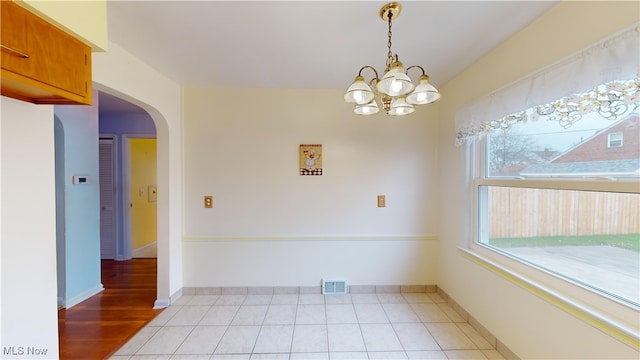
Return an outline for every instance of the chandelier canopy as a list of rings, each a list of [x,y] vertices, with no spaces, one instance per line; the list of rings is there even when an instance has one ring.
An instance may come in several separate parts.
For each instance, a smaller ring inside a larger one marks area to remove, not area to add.
[[[383,20],[388,22],[388,51],[384,76],[380,80],[374,67],[367,65],[362,67],[344,96],[345,102],[355,104],[354,113],[361,115],[370,115],[379,112],[379,106],[376,99],[379,95],[384,110],[390,115],[403,115],[411,113],[415,110],[414,105],[431,104],[440,98],[440,94],[436,88],[429,83],[429,77],[421,66],[416,65],[410,66],[405,70],[402,63],[398,59],[398,55],[392,53],[392,20],[398,17],[402,8],[401,4],[393,2],[385,5],[380,9],[379,15]],[[414,85],[408,75],[409,70],[414,68],[421,70],[422,74],[418,77],[418,84]],[[365,69],[371,69],[375,75],[370,81],[366,82],[362,74]]]

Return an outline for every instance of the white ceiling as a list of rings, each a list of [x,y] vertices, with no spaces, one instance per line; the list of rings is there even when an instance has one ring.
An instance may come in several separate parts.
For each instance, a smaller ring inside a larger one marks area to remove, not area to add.
[[[257,88],[346,89],[363,65],[373,65],[382,75],[387,53],[387,23],[378,16],[379,9],[387,2],[353,1],[125,1],[109,0],[107,4],[109,41],[117,44],[176,82],[188,86]],[[419,64],[428,72],[435,87],[442,85],[486,53],[523,28],[555,5],[556,1],[404,1],[402,13],[393,22],[392,50],[406,66]],[[409,75],[415,79],[420,73],[412,70]]]

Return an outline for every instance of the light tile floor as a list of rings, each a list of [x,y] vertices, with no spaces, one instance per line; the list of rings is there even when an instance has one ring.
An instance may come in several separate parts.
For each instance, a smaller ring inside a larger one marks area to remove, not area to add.
[[[112,356],[112,360],[129,359],[363,359],[505,359],[448,304],[436,293],[404,293],[400,294],[298,295],[209,295],[184,296],[161,313]]]

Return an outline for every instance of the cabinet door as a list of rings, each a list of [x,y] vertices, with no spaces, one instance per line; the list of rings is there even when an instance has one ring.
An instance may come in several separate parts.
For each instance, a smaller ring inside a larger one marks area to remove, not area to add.
[[[2,64],[2,68],[31,77],[34,71],[33,61],[31,61],[29,53],[27,35],[27,13],[15,5],[8,1],[1,1],[1,28],[0,33],[2,48],[0,61]]]
[[[27,38],[31,52],[30,56],[34,63],[34,78],[45,83],[78,95],[84,96],[88,91],[85,73],[90,59],[90,54],[86,45],[39,18],[35,17],[29,17]]]
[[[0,35],[2,46],[0,67],[2,75],[2,95],[41,104],[91,104],[91,48],[77,39],[11,1],[1,0],[1,30]]]

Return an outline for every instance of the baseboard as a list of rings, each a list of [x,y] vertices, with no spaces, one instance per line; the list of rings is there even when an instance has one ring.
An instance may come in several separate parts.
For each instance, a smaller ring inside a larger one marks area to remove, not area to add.
[[[290,287],[185,287],[180,290],[180,296],[185,295],[261,295],[286,294],[322,294],[322,290],[321,286],[294,286]],[[437,285],[348,285],[348,293],[358,294],[371,293],[431,293],[437,291]],[[172,304],[178,298],[174,299],[175,294],[172,298]]]
[[[155,300],[153,308],[154,310],[163,309],[169,306],[170,306],[171,301],[167,298],[164,298],[160,299],[160,298]]]
[[[489,331],[483,326],[468,312],[447,294],[445,291],[438,287],[436,292],[463,318],[488,342],[507,360],[520,360],[520,358]]]
[[[102,284],[99,285],[91,289],[85,291],[77,295],[72,298],[65,300],[63,306],[64,308],[68,309],[97,294],[105,290]]]
[[[163,309],[170,306],[172,304],[176,302],[179,298],[183,296],[183,289],[181,288],[168,298],[159,298],[155,300],[154,304],[153,309]]]
[[[135,258],[153,258],[157,257],[157,252],[156,248],[157,246],[157,242],[153,242],[151,243],[136,249],[133,249],[132,253],[132,257]],[[150,252],[154,254],[151,256],[146,253]]]

